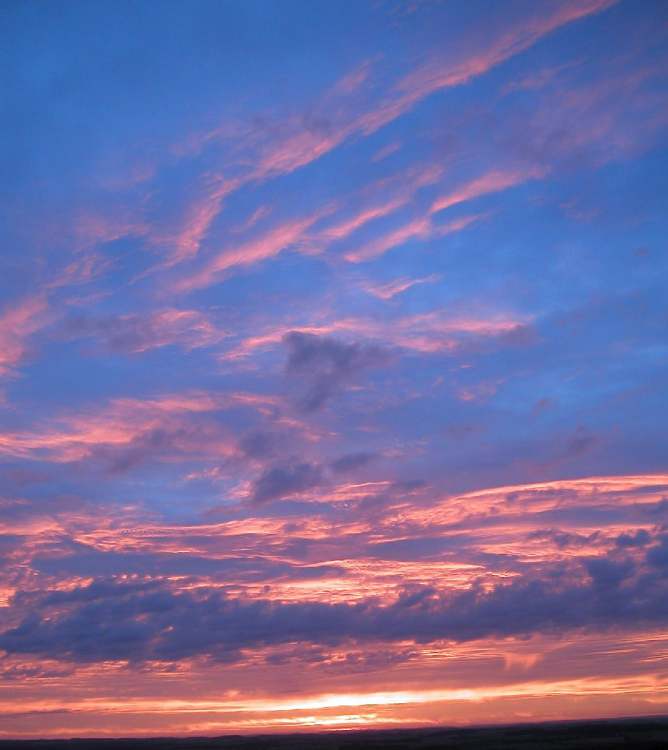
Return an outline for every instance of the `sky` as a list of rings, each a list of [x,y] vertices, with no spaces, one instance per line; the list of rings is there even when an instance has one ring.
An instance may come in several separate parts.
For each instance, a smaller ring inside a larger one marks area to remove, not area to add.
[[[5,1],[0,8],[0,227],[0,737],[184,735],[488,723],[668,713],[668,246],[668,5],[661,0],[330,0]]]

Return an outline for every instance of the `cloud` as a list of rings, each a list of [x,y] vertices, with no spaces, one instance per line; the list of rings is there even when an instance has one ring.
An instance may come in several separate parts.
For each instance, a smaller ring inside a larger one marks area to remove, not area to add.
[[[589,433],[587,429],[579,425],[574,434],[568,440],[563,452],[564,457],[571,458],[577,458],[591,451],[599,442],[599,438]]]
[[[66,323],[66,334],[77,338],[82,337],[91,338],[98,343],[116,352],[140,353],[153,349],[176,344],[187,350],[212,346],[225,338],[230,334],[217,328],[207,315],[196,310],[172,309],[171,308],[144,314],[132,314],[101,318],[95,318],[83,316],[72,317]]]
[[[336,83],[311,105],[307,116],[290,116],[278,127],[258,128],[256,124],[238,125],[226,122],[211,131],[192,137],[185,153],[189,158],[206,148],[225,145],[233,155],[195,180],[190,191],[198,196],[181,211],[180,219],[167,235],[158,227],[148,230],[152,242],[157,245],[172,244],[171,253],[161,267],[173,265],[192,258],[197,254],[228,196],[246,186],[289,174],[316,161],[350,139],[368,136],[410,111],[422,100],[438,91],[463,85],[532,46],[544,36],[563,26],[610,7],[616,0],[569,0],[562,4],[494,25],[494,34],[487,38],[475,35],[453,53],[444,57],[436,55],[378,94],[370,95],[365,85],[370,82],[370,65],[366,62]],[[223,272],[234,265],[244,265],[276,254],[291,243],[285,241],[277,251],[266,244],[261,248],[251,246],[242,248],[241,256],[231,251],[232,259],[220,257],[199,273],[183,278],[177,285],[178,290],[187,291],[207,285],[220,278]],[[227,178],[225,173],[234,173],[235,177]]]
[[[429,312],[394,318],[387,317],[382,319],[346,317],[314,325],[270,327],[254,335],[243,338],[219,357],[223,361],[234,361],[252,356],[256,351],[264,351],[285,342],[286,337],[292,333],[323,337],[339,334],[353,335],[369,343],[376,341],[387,347],[427,354],[453,351],[462,348],[467,352],[477,351],[486,344],[498,348],[500,344],[513,347],[528,345],[536,342],[537,336],[528,319],[511,314],[496,312],[488,317],[456,315],[452,310],[437,309]]]
[[[527,636],[541,633],[619,629],[635,632],[668,624],[668,549],[665,533],[650,534],[646,544],[630,547],[616,543],[620,526],[632,537],[638,529],[623,519],[642,513],[639,506],[653,507],[665,491],[665,476],[599,477],[517,487],[501,487],[427,502],[429,495],[406,496],[416,485],[380,482],[373,488],[350,484],[344,495],[362,502],[308,516],[257,515],[263,502],[307,492],[329,480],[324,465],[295,460],[269,466],[255,485],[259,505],[240,518],[238,509],[223,523],[184,526],[130,514],[124,519],[95,509],[64,508],[38,528],[22,523],[20,536],[7,540],[7,568],[29,566],[34,586],[7,595],[13,618],[0,634],[0,648],[10,653],[77,661],[180,659],[201,656],[230,661],[241,658],[241,650],[288,643],[317,644],[325,649],[342,642],[376,643],[454,641]],[[389,504],[365,505],[364,496],[379,490],[396,494]],[[560,529],[537,526],[561,518]],[[358,454],[348,454],[346,464],[365,460]],[[602,508],[604,516],[591,516],[594,508]],[[590,531],[605,518],[599,532]]]
[[[411,241],[420,241],[424,242],[434,238],[442,237],[460,232],[482,219],[486,218],[486,214],[472,214],[453,219],[443,224],[437,224],[431,220],[431,214],[413,219],[399,227],[355,250],[347,252],[344,256],[347,261],[353,263],[367,262],[379,257],[393,249]]]
[[[658,546],[650,548],[647,553],[647,559],[650,564],[668,574],[668,536],[663,535]]]
[[[668,580],[661,560],[661,571],[647,572],[629,560],[585,559],[579,571],[551,570],[542,577],[525,576],[490,588],[475,583],[464,591],[445,593],[432,586],[406,588],[385,604],[370,600],[358,603],[276,602],[261,599],[247,600],[230,597],[216,591],[173,591],[164,583],[148,585],[121,583],[88,586],[60,592],[32,596],[32,610],[19,624],[0,633],[0,648],[11,654],[32,654],[55,659],[79,661],[182,659],[205,655],[224,660],[239,659],[240,650],[291,642],[334,644],[350,641],[404,641],[427,642],[445,639],[461,642],[490,637],[499,638],[577,629],[589,629],[664,627],[668,622]]]
[[[297,376],[306,385],[306,391],[299,401],[304,411],[309,412],[319,409],[337,392],[356,378],[361,371],[386,364],[389,356],[387,351],[378,346],[370,344],[346,343],[335,338],[292,331],[282,338],[288,350],[287,371],[290,375]]]
[[[166,241],[171,242],[174,248],[172,253],[166,262],[167,266],[177,264],[196,255],[213,222],[220,212],[225,198],[241,186],[241,181],[236,179],[226,180],[220,175],[216,175],[205,180],[199,199],[192,202],[185,210],[179,225],[174,232],[168,232],[165,236],[160,229],[156,229],[150,237],[155,244],[162,244]]]
[[[617,546],[623,548],[643,547],[651,542],[651,535],[644,529],[638,529],[635,533],[628,532],[622,533],[617,537],[616,542]]]
[[[567,0],[567,2],[545,6],[535,6],[538,11],[510,23],[498,33],[496,29],[492,37],[483,40],[479,34],[476,40],[469,39],[463,47],[468,52],[458,59],[453,55],[449,60],[436,57],[428,63],[420,66],[402,79],[396,88],[404,94],[394,106],[401,111],[438,90],[461,85],[476,77],[484,74],[501,63],[534,45],[539,39],[560,27],[611,7],[618,0]],[[389,115],[397,116],[390,108]]]
[[[303,218],[285,222],[253,239],[248,240],[217,254],[200,270],[190,275],[181,277],[174,286],[177,291],[186,292],[208,286],[213,283],[222,280],[227,272],[235,267],[251,265],[271,258],[307,239],[307,231],[330,210],[326,209]]]
[[[274,453],[280,444],[281,440],[279,434],[263,431],[254,431],[244,436],[240,441],[240,447],[245,456],[252,459],[264,458]]]
[[[533,169],[529,170],[504,172],[500,170],[493,170],[459,187],[452,192],[438,198],[431,204],[430,214],[434,214],[464,202],[470,201],[489,194],[505,190],[518,185],[530,179],[543,176],[544,170]]]
[[[0,376],[10,374],[26,355],[30,337],[51,321],[48,308],[47,301],[44,295],[38,294],[34,296],[29,296],[12,306],[8,306],[0,315]]]
[[[205,287],[222,280],[234,269],[266,261],[290,249],[311,254],[318,253],[354,234],[368,224],[391,214],[408,204],[418,190],[436,182],[442,174],[442,167],[430,165],[414,168],[372,186],[384,196],[382,200],[370,202],[363,196],[356,195],[355,205],[345,210],[345,201],[334,200],[303,217],[284,221],[250,239],[239,241],[210,257],[199,270],[177,279],[174,286],[177,291],[186,292]],[[360,199],[364,203],[359,207]]]
[[[86,409],[51,420],[43,428],[28,432],[6,432],[0,436],[0,452],[10,456],[64,462],[79,461],[90,456],[112,460],[112,464],[130,466],[142,456],[147,456],[170,448],[180,452],[200,451],[207,455],[227,456],[236,453],[236,442],[222,424],[213,421],[204,422],[205,415],[234,407],[242,406],[259,411],[275,408],[275,398],[242,392],[225,394],[191,391],[150,398],[118,398],[97,409]]]
[[[319,465],[308,463],[292,463],[285,465],[276,465],[264,471],[254,484],[252,494],[252,501],[256,503],[262,503],[295,495],[319,485],[323,479],[323,472]]]
[[[487,216],[483,213],[471,214],[453,218],[444,223],[439,223],[434,220],[435,215],[445,210],[490,194],[508,189],[545,175],[547,170],[535,167],[530,169],[501,170],[497,169],[489,171],[461,185],[450,192],[434,200],[424,215],[416,217],[400,226],[360,247],[345,254],[346,261],[357,263],[372,260],[405,243],[414,240],[425,241],[461,232]]]
[[[380,299],[387,300],[392,298],[400,294],[417,285],[429,283],[434,283],[440,280],[440,275],[436,274],[431,275],[419,278],[409,278],[403,277],[387,283],[381,284],[368,283],[363,287],[366,292]]]
[[[377,458],[377,454],[366,452],[360,452],[343,455],[330,464],[330,469],[336,473],[346,473],[366,466]]]
[[[517,114],[509,119],[499,132],[499,141],[507,153],[514,154],[523,161],[541,165],[552,174],[566,171],[581,170],[585,167],[598,168],[607,163],[636,156],[655,146],[667,123],[665,108],[657,93],[661,78],[665,73],[665,60],[630,66],[625,54],[618,56],[611,51],[608,62],[597,64],[590,62],[587,75],[574,76],[532,96],[531,108],[519,104]],[[604,207],[591,201],[596,199],[590,193],[591,185],[587,191],[580,191],[560,204],[564,212],[570,219],[592,221]]]
[[[527,538],[530,540],[536,539],[550,541],[560,550],[571,548],[577,549],[588,546],[597,538],[598,532],[588,535],[580,534],[557,529],[539,529],[530,533]]]

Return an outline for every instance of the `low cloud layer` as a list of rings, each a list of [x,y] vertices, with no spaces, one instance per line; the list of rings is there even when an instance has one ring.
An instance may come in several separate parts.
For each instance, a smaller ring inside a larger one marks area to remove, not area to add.
[[[542,632],[565,632],[573,629],[652,628],[668,626],[668,538],[663,538],[647,553],[646,566],[639,567],[631,560],[590,559],[566,572],[556,567],[540,578],[526,577],[488,589],[475,583],[469,590],[449,595],[428,586],[407,589],[387,605],[365,600],[356,604],[314,602],[294,603],[237,600],[216,592],[174,592],[162,584],[132,585],[101,582],[67,592],[35,595],[30,600],[35,612],[0,636],[0,648],[10,653],[32,654],[51,659],[71,659],[84,662],[120,659],[133,661],[185,659],[206,654],[220,660],[242,659],[242,650],[283,643],[306,642],[334,645],[350,639],[356,641],[463,641],[493,637],[526,636]],[[60,613],[45,619],[36,612],[56,606]]]

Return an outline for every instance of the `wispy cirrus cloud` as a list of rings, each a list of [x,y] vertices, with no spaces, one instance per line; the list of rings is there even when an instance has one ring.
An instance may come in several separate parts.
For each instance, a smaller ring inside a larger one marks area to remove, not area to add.
[[[274,257],[292,246],[308,241],[308,231],[325,213],[321,212],[307,217],[282,224],[253,240],[248,241],[219,254],[192,276],[179,279],[176,285],[177,291],[188,291],[207,286],[213,282],[222,279],[226,271],[239,266],[247,266]]]
[[[454,206],[486,195],[504,190],[525,182],[530,179],[543,176],[544,171],[539,169],[530,169],[532,170],[512,171],[507,172],[496,170],[487,173],[457,188],[453,191],[438,198],[433,202],[430,208],[430,214],[434,214]]]
[[[546,170],[539,168],[528,169],[492,170],[457,187],[448,193],[434,199],[425,214],[419,216],[362,246],[345,254],[346,261],[357,263],[372,260],[399,246],[411,241],[419,241],[423,242],[460,232],[486,217],[486,213],[470,214],[451,219],[444,223],[435,222],[433,217],[446,209],[523,184],[530,180],[544,176]]]
[[[70,317],[65,323],[66,335],[77,339],[85,338],[116,351],[138,353],[174,344],[179,345],[187,350],[213,346],[226,338],[229,334],[217,326],[206,314],[196,310],[168,308],[142,315],[137,313],[103,318],[89,318],[82,315]]]
[[[0,315],[0,376],[11,374],[15,368],[23,359],[27,355],[30,337],[52,321],[53,317],[44,294],[39,294],[25,298],[5,308]]]
[[[490,316],[458,315],[453,311],[442,309],[416,315],[409,315],[386,321],[370,318],[342,318],[311,325],[298,325],[288,322],[278,327],[270,327],[254,336],[244,338],[220,356],[221,362],[243,360],[253,354],[277,347],[292,333],[308,336],[325,338],[329,336],[353,338],[359,341],[376,342],[387,347],[395,347],[418,352],[437,352],[457,349],[467,338],[503,336],[528,329],[532,322],[530,318],[509,314],[496,313]],[[398,293],[393,285],[390,290]],[[382,286],[383,294],[388,294]]]
[[[454,219],[443,224],[437,225],[431,220],[430,215],[412,220],[387,234],[376,239],[356,250],[345,253],[345,259],[352,263],[367,262],[383,255],[393,249],[413,240],[422,242],[460,232],[486,216],[482,214],[473,214]]]
[[[206,262],[200,270],[177,280],[175,289],[184,292],[208,286],[225,278],[226,274],[239,267],[253,265],[275,257],[290,249],[310,254],[320,253],[351,236],[367,225],[392,214],[410,203],[418,191],[437,182],[443,173],[443,167],[439,166],[415,167],[408,172],[369,186],[365,192],[381,192],[390,196],[375,201],[359,196],[367,204],[344,211],[335,201],[304,217],[280,223],[251,239],[238,241]]]
[[[328,124],[324,128],[311,127],[300,117],[263,139],[251,130],[241,141],[247,141],[243,151],[252,153],[253,167],[240,177],[226,178],[223,173],[208,176],[209,187],[204,191],[203,198],[188,209],[182,228],[177,231],[174,242],[175,250],[168,263],[177,263],[196,254],[228,195],[245,185],[289,174],[319,159],[351,138],[369,135],[411,110],[418,102],[436,92],[465,84],[532,46],[544,36],[563,26],[604,10],[614,4],[616,0],[570,0],[564,4],[540,10],[514,20],[492,39],[472,39],[468,49],[463,48],[447,59],[434,59],[401,78],[390,90],[368,98],[365,88],[371,77],[369,64],[362,65],[363,75],[357,70],[339,80],[315,106],[315,110],[321,109]],[[229,128],[222,127],[199,139],[202,144],[209,144],[229,134]],[[317,114],[311,114],[311,120],[317,122]],[[337,113],[332,121],[332,110]]]
[[[419,278],[408,278],[404,277],[382,284],[366,284],[363,287],[367,293],[380,299],[385,300],[391,299],[416,286],[423,284],[435,283],[442,278],[436,274],[431,275]]]

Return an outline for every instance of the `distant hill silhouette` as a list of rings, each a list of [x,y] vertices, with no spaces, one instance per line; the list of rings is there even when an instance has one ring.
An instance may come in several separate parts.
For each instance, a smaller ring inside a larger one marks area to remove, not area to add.
[[[411,749],[422,750],[441,748],[445,750],[605,750],[609,748],[629,748],[635,750],[666,750],[668,746],[668,718],[634,719],[545,723],[457,729],[441,728],[386,730],[374,730],[282,735],[226,736],[207,738],[96,739],[92,738],[48,740],[0,741],[0,750],[132,750],[272,750],[406,750]]]

